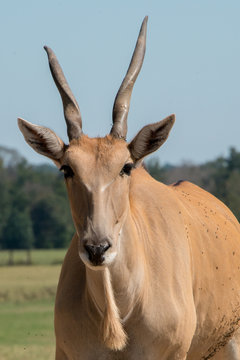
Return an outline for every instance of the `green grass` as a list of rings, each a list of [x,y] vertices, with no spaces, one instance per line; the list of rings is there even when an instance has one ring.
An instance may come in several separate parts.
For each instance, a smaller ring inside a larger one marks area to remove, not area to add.
[[[35,266],[22,266],[0,267],[0,304],[3,302],[22,302],[32,300],[36,300],[53,299],[55,295],[58,280],[60,272],[60,265],[47,265],[43,266],[37,265]]]
[[[53,324],[53,312],[54,304],[53,300],[40,301],[21,303],[7,303],[1,304],[0,309],[0,360],[41,360],[54,359],[55,343]]]
[[[48,250],[43,249],[39,250],[33,250],[31,251],[32,263],[34,265],[46,265],[61,264],[65,255],[66,251],[66,249],[50,249]],[[26,256],[26,251],[22,250],[16,250],[13,254],[14,260],[14,264],[17,265],[22,265],[26,264],[27,254]],[[0,266],[4,266],[8,265],[9,252],[7,251],[0,251]]]
[[[23,345],[28,346],[35,343],[38,336],[37,343],[44,345],[48,342],[48,335],[53,332],[53,301],[47,301],[39,301],[21,304],[4,304],[0,310],[0,317],[1,323],[5,323],[4,330],[1,326],[0,333],[0,344],[13,345]]]
[[[55,340],[53,326],[54,301],[56,289],[61,267],[60,265],[37,265],[33,266],[13,266],[9,267],[3,266],[0,267],[0,360],[54,360]],[[44,263],[51,264],[53,260],[60,256],[60,252],[56,255],[53,250],[37,252],[36,263]],[[65,252],[61,251],[61,257],[63,258]]]

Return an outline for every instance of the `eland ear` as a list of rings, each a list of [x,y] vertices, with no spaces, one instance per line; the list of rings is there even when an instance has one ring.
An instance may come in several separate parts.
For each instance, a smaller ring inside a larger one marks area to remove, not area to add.
[[[173,114],[161,121],[156,123],[147,125],[141,129],[128,146],[128,148],[134,161],[136,162],[144,157],[157,150],[166,140],[173,125],[175,121],[175,115]]]
[[[52,159],[57,165],[60,159],[64,153],[65,146],[62,140],[51,130],[49,128],[32,124],[29,122],[18,117],[18,124],[19,128],[23,135],[27,143],[37,152]]]

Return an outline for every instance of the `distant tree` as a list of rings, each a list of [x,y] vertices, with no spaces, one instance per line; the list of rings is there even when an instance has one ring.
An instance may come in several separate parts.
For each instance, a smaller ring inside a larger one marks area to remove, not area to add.
[[[212,169],[212,173],[211,175],[214,182],[214,186],[213,193],[216,197],[223,201],[225,200],[226,196],[226,182],[229,176],[229,172],[227,164],[227,159],[223,157],[219,157],[214,161],[208,163],[208,167]]]
[[[214,195],[221,200],[232,210],[236,217],[240,220],[240,153],[235,148],[231,148],[227,157],[223,157],[223,156],[200,165],[196,165],[191,163],[183,163],[182,165],[166,167],[168,166],[161,167],[159,163],[156,159],[147,163],[147,167],[151,175],[155,178],[168,184],[174,183],[179,180],[188,180],[202,187]]]
[[[14,167],[19,163],[25,159],[14,149],[13,149],[3,146],[0,145],[0,157],[3,161],[4,167]]]
[[[8,260],[9,265],[13,265],[14,261],[13,260],[13,251],[17,249],[23,249],[27,250],[27,263],[30,264],[32,263],[31,258],[31,250],[33,246],[33,241],[34,241],[32,229],[32,224],[31,219],[27,211],[21,211],[12,207],[10,214],[3,230],[3,248],[9,250],[9,262]]]
[[[44,198],[37,202],[33,207],[31,213],[33,224],[33,228],[35,239],[35,248],[61,248],[65,247],[69,242],[70,238],[69,229],[69,225],[67,220],[64,216],[65,210],[63,207],[64,204],[58,198],[54,197],[47,197],[49,198]],[[69,222],[72,224],[72,221]]]
[[[229,172],[237,170],[240,171],[240,152],[236,152],[238,151],[233,147],[231,147],[229,156],[227,160],[227,165]]]
[[[225,201],[226,205],[230,207],[235,216],[239,219],[240,219],[240,171],[235,170],[233,171],[232,171],[226,183],[226,196]]]
[[[150,160],[146,163],[146,168],[149,173],[157,180],[163,182],[167,181],[166,180],[166,174],[164,168],[160,166],[158,159],[154,158]]]
[[[42,248],[58,248],[67,246],[74,231],[65,185],[62,175],[51,165],[32,166],[15,151],[0,146],[0,250],[6,248],[11,252],[15,249],[31,249],[31,247]],[[240,221],[240,153],[235,148],[231,148],[227,156],[223,156],[199,165],[186,162],[177,166],[163,165],[156,158],[147,161],[146,168],[154,178],[168,185],[179,180],[188,180],[202,187],[216,196],[228,206]],[[12,253],[9,257],[11,263]]]
[[[7,172],[5,168],[3,166],[3,162],[1,158],[0,159],[0,249],[3,247],[2,243],[3,229],[6,223],[10,209],[10,203],[9,186],[7,176]]]

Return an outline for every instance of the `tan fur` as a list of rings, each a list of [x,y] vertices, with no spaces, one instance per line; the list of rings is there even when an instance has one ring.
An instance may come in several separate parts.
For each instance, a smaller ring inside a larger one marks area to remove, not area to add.
[[[72,215],[76,231],[63,263],[56,296],[55,310],[56,360],[207,360],[211,358],[218,360],[239,360],[240,344],[239,338],[240,308],[240,224],[228,208],[213,196],[191,183],[181,181],[170,187],[155,181],[140,165],[143,158],[157,149],[167,138],[175,119],[174,114],[156,123],[145,126],[128,145],[124,140],[127,128],[127,112],[133,84],[132,78],[141,67],[145,49],[146,21],[145,17],[138,42],[124,85],[117,97],[120,114],[114,105],[113,127],[109,136],[91,139],[82,134],[79,108],[52,51],[46,47],[55,81],[62,96],[70,143],[67,147],[50,129],[34,125],[19,118],[19,126],[27,142],[38,152],[52,159],[59,168],[64,171]]]
[[[239,344],[236,337],[239,326],[240,312],[240,225],[229,209],[213,196],[196,186],[187,182],[180,183],[175,186],[166,186],[156,181],[142,168],[135,169],[130,176],[119,176],[120,172],[125,163],[132,160],[126,142],[109,137],[90,139],[85,135],[78,140],[73,140],[65,150],[62,159],[56,160],[60,165],[69,165],[73,171],[74,177],[66,180],[72,213],[77,233],[73,239],[63,265],[57,292],[55,310],[55,325],[57,349],[56,360],[98,359],[103,360],[206,360],[212,358],[228,360],[239,351]],[[111,240],[111,247],[106,254],[106,264],[99,268],[94,268],[89,261],[84,250],[84,241],[99,241],[106,236]]]
[[[76,231],[63,263],[56,296],[55,309],[56,360],[207,360],[211,358],[218,360],[239,360],[240,348],[240,224],[228,208],[213,196],[191,183],[181,181],[170,187],[155,181],[140,165],[143,158],[159,148],[167,138],[175,119],[174,114],[156,123],[145,126],[128,145],[124,140],[127,132],[127,117],[133,85],[142,65],[145,49],[147,17],[142,25],[136,47],[126,76],[118,92],[113,110],[113,125],[109,136],[91,139],[82,134],[82,122],[79,108],[52,50],[46,47],[53,76],[62,97],[70,144],[66,146],[51,130],[19,119],[19,126],[27,142],[38,152],[52,159],[58,167],[64,171],[72,215]]]
[[[115,302],[113,291],[111,283],[111,277],[108,267],[104,271],[104,286],[105,304],[105,308],[102,326],[103,330],[103,341],[107,347],[113,350],[122,350],[126,346],[127,340],[127,336],[123,328],[119,314],[119,311]]]
[[[220,349],[220,351],[216,353],[216,354],[213,358],[213,360],[239,360],[240,358],[240,328],[234,335],[232,339],[228,342],[226,346]]]

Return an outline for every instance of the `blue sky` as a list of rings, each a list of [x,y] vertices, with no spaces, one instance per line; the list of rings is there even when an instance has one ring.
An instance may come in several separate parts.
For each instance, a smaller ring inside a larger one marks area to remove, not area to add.
[[[99,1],[49,0],[35,1],[29,0],[1,2],[0,20],[1,34],[1,55],[0,59],[1,79],[0,93],[1,101],[0,144],[16,149],[32,163],[46,162],[47,160],[34,152],[24,141],[16,122],[18,116],[36,124],[48,126],[67,142],[66,130],[60,97],[51,77],[43,45],[48,45],[54,50],[80,106],[83,119],[83,131],[90,136],[104,136],[111,129],[111,117],[113,101],[129,64],[141,23],[145,15],[149,15],[146,56],[142,69],[134,88],[128,120],[128,141],[146,124],[157,121],[172,113],[176,113],[176,122],[168,140],[155,155],[163,163],[177,164],[185,160],[199,163],[228,153],[229,146],[234,146],[240,151],[240,118],[239,114],[240,94],[240,0],[189,0],[151,1],[131,0],[113,1],[103,0]]]

